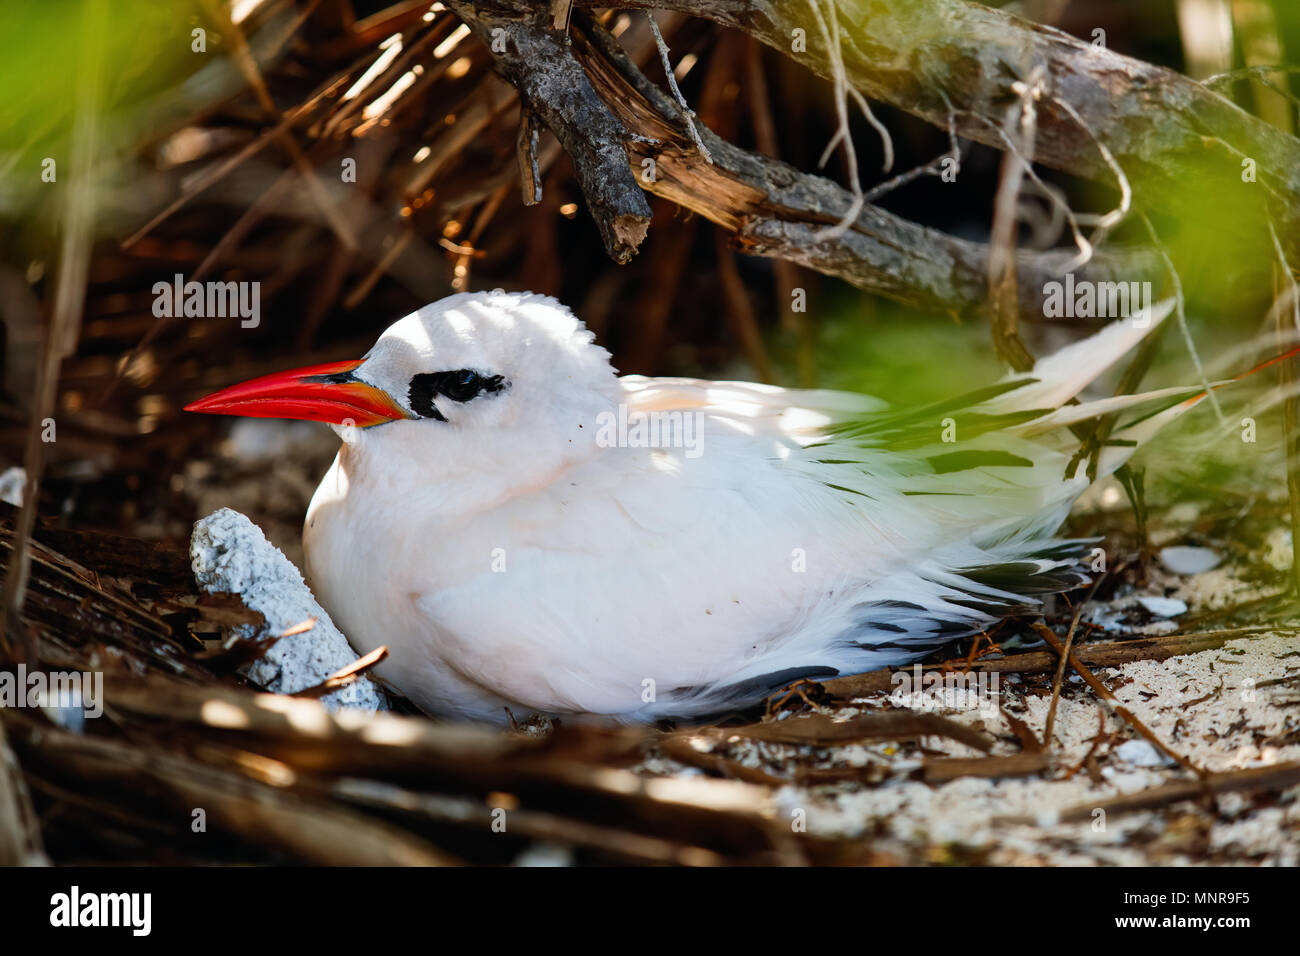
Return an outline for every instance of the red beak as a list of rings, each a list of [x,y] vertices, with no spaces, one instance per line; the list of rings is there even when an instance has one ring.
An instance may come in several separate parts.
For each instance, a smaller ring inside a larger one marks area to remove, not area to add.
[[[227,388],[185,406],[185,411],[253,417],[308,420],[365,427],[410,417],[386,392],[352,377],[351,372],[361,364],[361,359],[308,367],[261,377]]]

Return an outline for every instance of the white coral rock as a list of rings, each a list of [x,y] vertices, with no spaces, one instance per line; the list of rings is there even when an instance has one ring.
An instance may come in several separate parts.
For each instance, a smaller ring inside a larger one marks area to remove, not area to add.
[[[316,618],[313,628],[281,638],[258,660],[243,669],[251,680],[275,693],[291,694],[318,685],[357,659],[357,655],[312,594],[299,571],[280,550],[269,543],[260,529],[243,514],[223,507],[194,524],[190,553],[193,571],[200,587],[208,593],[229,592],[238,595],[246,606],[264,615],[265,625],[259,630],[245,626],[243,637],[257,639],[283,633],[311,618]],[[383,691],[365,675],[320,699],[328,708],[354,707],[372,710],[389,710]]]

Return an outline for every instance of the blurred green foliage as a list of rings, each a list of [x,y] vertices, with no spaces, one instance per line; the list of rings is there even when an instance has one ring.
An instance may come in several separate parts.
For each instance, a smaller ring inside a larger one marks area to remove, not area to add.
[[[184,0],[95,0],[88,2],[7,0],[0,7],[0,100],[4,118],[0,123],[0,151],[30,153],[63,141],[70,129],[78,81],[78,66],[87,55],[86,43],[98,44],[104,65],[100,102],[105,116],[128,115],[166,93],[203,65],[204,54],[193,52],[191,31],[199,26],[198,5]],[[104,30],[88,35],[83,25],[91,22],[92,2],[102,5]],[[213,36],[208,34],[208,50],[213,53]]]

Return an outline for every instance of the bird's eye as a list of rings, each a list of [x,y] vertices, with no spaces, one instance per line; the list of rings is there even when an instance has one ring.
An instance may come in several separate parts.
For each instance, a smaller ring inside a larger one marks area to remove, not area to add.
[[[476,396],[482,389],[482,380],[480,375],[473,370],[463,369],[449,373],[449,378],[440,389],[443,394],[452,399],[459,402],[468,401]]]
[[[484,392],[491,393],[499,392],[510,385],[500,375],[484,376],[470,368],[415,375],[412,379],[408,396],[412,409],[421,416],[445,421],[434,400],[440,396],[459,403],[468,402]]]

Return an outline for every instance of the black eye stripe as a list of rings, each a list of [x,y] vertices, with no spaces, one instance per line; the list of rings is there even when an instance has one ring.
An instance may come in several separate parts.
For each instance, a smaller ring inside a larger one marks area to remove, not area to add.
[[[462,404],[484,393],[496,393],[508,386],[501,375],[485,376],[471,369],[457,369],[430,373],[417,374],[411,378],[408,394],[408,400],[411,407],[419,416],[447,421],[433,401],[440,396]]]

